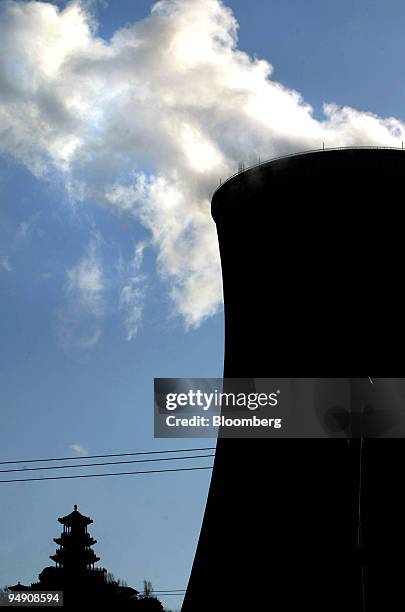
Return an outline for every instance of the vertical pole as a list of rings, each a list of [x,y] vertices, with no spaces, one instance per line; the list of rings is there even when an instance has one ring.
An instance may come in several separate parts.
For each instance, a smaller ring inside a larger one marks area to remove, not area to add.
[[[362,545],[362,520],[361,522],[362,514],[362,509],[361,505],[362,499],[362,483],[363,451],[364,440],[362,436],[360,439],[359,456],[359,479],[358,502],[358,531],[357,544],[360,552]]]
[[[361,434],[359,450],[359,483],[358,506],[358,551],[360,556],[361,570],[361,578],[362,600],[362,611],[365,612],[366,608],[365,601],[365,573],[364,560],[362,557],[363,554],[362,549],[363,544],[362,523],[362,483],[363,461],[363,452],[364,442],[363,433],[361,430]]]

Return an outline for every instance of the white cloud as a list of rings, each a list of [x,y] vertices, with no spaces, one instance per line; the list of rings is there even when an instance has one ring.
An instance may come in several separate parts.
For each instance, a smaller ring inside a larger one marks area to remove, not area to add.
[[[68,294],[73,300],[77,307],[85,310],[97,316],[102,316],[104,312],[104,304],[103,293],[105,289],[105,284],[103,270],[99,254],[99,245],[100,237],[96,234],[91,240],[84,255],[76,265],[67,271],[67,279],[66,290]]]
[[[32,215],[27,219],[22,221],[19,226],[17,232],[17,238],[23,239],[27,238],[39,216],[38,212]]]
[[[18,237],[25,238],[27,235],[29,229],[29,225],[27,221],[23,221],[20,225],[17,233]]]
[[[146,247],[148,246],[146,242],[139,242],[134,249],[134,254],[128,270],[124,275],[123,263],[120,261],[120,268],[121,276],[124,277],[123,284],[120,293],[120,302],[119,300],[120,309],[124,311],[125,325],[128,340],[132,340],[137,334],[142,317],[143,312],[146,287],[146,280],[144,275],[140,273],[143,261],[143,253]]]
[[[67,303],[57,311],[56,330],[60,344],[66,348],[71,346],[83,349],[90,349],[97,343],[101,336],[101,321],[106,311],[104,294],[106,289],[106,283],[99,251],[101,238],[98,234],[94,234],[87,247],[84,254],[77,264],[66,272],[67,280],[65,288],[67,299]]]
[[[133,215],[149,230],[151,242],[157,252],[158,271],[168,284],[175,309],[191,327],[218,311],[222,297],[216,230],[210,216],[210,197],[219,180],[236,171],[238,163],[321,146],[324,140],[328,147],[366,144],[396,146],[404,139],[405,125],[395,118],[383,118],[347,107],[325,104],[323,120],[315,120],[311,108],[297,92],[273,80],[271,63],[252,58],[237,48],[237,23],[231,11],[218,0],[162,0],[153,6],[150,17],[117,31],[109,42],[97,37],[94,20],[81,2],[71,2],[63,11],[48,2],[3,2],[0,19],[0,146],[39,176],[51,177],[54,171],[62,175],[70,198],[91,200],[119,212]],[[72,272],[71,283],[78,287],[84,301],[99,308],[100,280],[99,272],[80,269]],[[140,297],[136,283],[121,293],[121,303],[134,317],[128,329],[137,330]],[[143,174],[144,167],[153,168],[153,174]]]
[[[89,455],[89,451],[84,447],[80,444],[74,443],[76,444],[73,444],[69,445],[69,449],[70,449],[75,452],[78,456],[84,456]]]
[[[3,256],[0,261],[1,265],[5,271],[10,272],[14,271],[13,270],[13,268],[11,264],[8,256]]]

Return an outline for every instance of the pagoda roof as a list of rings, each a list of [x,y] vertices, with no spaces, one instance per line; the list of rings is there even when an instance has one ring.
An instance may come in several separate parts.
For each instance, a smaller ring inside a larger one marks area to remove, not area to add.
[[[97,556],[92,549],[82,551],[76,555],[72,555],[68,553],[62,549],[57,549],[55,554],[49,557],[56,562],[62,563],[74,561],[73,562],[81,561],[87,563],[95,563],[101,559]]]
[[[90,534],[86,533],[81,534],[79,538],[76,538],[76,542],[78,539],[82,544],[86,546],[90,546],[96,544],[97,540],[93,538]],[[68,546],[71,542],[71,534],[66,533],[62,533],[60,537],[52,539],[54,542],[62,546]]]
[[[59,522],[65,525],[70,525],[74,523],[84,524],[87,525],[94,522],[91,518],[83,515],[77,510],[77,505],[75,505],[73,512],[63,517],[58,518]]]

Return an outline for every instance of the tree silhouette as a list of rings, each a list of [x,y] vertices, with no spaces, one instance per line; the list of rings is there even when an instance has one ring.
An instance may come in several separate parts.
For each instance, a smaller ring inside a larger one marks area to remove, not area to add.
[[[153,591],[153,587],[151,582],[147,580],[144,580],[143,583],[144,584],[142,597],[145,599],[148,599],[152,597]]]

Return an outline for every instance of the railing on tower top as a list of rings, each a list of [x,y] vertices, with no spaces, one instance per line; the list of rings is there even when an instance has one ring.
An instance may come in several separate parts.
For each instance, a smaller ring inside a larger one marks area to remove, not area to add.
[[[345,150],[372,149],[395,150],[400,150],[404,151],[403,142],[401,147],[380,146],[366,145],[361,146],[333,147],[328,148],[323,146],[322,148],[316,149],[306,150],[285,155],[272,157],[262,161],[260,160],[248,166],[246,166],[241,162],[238,167],[238,171],[228,177],[223,182],[221,178],[219,184],[214,191],[213,195],[228,182],[234,178],[245,172],[272,162],[295,157],[307,154],[330,151]]]

